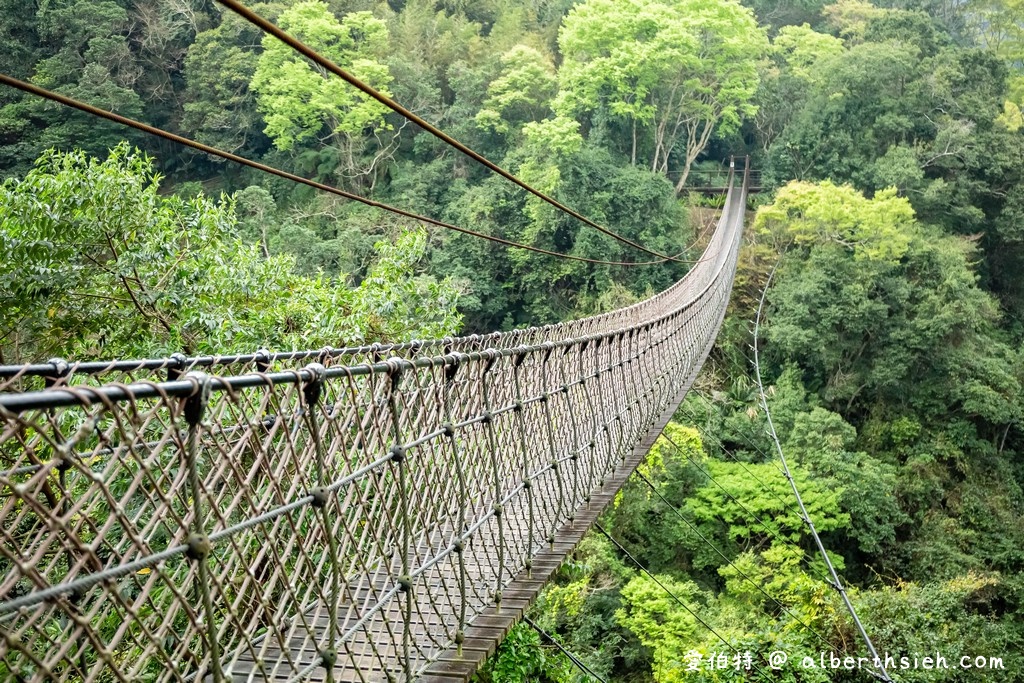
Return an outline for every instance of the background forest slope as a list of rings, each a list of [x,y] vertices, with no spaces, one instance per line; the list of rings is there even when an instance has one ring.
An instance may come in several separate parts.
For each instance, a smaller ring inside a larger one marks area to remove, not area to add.
[[[700,207],[716,202],[688,192],[731,155],[748,155],[764,175],[726,324],[707,371],[643,467],[602,523],[707,624],[701,624],[600,536],[590,535],[531,614],[607,681],[753,680],[740,666],[689,672],[687,655],[728,652],[715,633],[754,657],[785,649],[791,656],[864,653],[854,628],[829,585],[772,454],[748,359],[756,302],[775,263],[760,342],[772,416],[814,519],[879,650],[899,655],[1001,656],[1005,670],[896,670],[900,681],[1024,681],[1024,277],[1024,8],[1018,0],[819,2],[812,0],[478,0],[308,0],[253,4],[257,10],[355,74],[565,204],[658,252],[698,252]],[[0,91],[0,361],[309,348],[539,325],[628,304],[681,278],[685,265],[606,266],[554,259],[419,225],[164,143],[11,90]],[[644,255],[559,214],[295,56],[210,0],[0,0],[0,72],[313,179],[481,232],[579,256],[617,261],[644,260]],[[521,625],[479,676],[494,682],[586,680],[570,662]],[[865,673],[791,669],[769,672],[779,681],[866,681]]]

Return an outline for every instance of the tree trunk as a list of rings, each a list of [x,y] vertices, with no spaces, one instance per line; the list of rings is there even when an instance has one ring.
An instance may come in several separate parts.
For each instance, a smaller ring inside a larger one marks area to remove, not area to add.
[[[686,154],[681,176],[675,187],[674,196],[678,198],[685,184],[692,165],[692,160],[689,154]]]
[[[637,150],[637,127],[636,120],[634,117],[632,124],[632,144],[631,161],[631,165],[636,166]]]

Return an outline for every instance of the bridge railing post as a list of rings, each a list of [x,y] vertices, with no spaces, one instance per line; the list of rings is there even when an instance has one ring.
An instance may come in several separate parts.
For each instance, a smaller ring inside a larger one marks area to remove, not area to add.
[[[576,509],[582,501],[579,451],[581,447],[579,436],[577,416],[571,400],[569,383],[566,372],[569,354],[573,352],[580,354],[579,344],[565,346],[559,364],[559,377],[561,381],[560,391],[564,394],[565,413],[571,426],[572,440],[569,447],[569,459],[572,464],[571,481],[571,501],[569,508],[568,520],[570,528],[574,528]]]
[[[453,426],[452,405],[455,399],[453,388],[455,379],[461,366],[461,357],[458,353],[452,354],[450,345],[447,349],[451,364],[446,365],[444,372],[444,385],[442,395],[445,418],[442,428],[451,448],[452,464],[455,473],[457,494],[457,519],[455,529],[456,538],[453,542],[454,553],[458,566],[458,584],[459,596],[458,623],[454,638],[458,656],[462,657],[465,638],[467,611],[467,571],[465,557],[465,541],[461,536],[467,530],[466,506],[470,498],[465,476],[463,452]]]
[[[397,472],[399,499],[398,504],[399,530],[400,538],[397,542],[400,556],[400,574],[396,581],[404,602],[402,611],[403,625],[402,652],[401,659],[407,683],[413,680],[412,651],[412,634],[413,586],[410,557],[412,541],[412,525],[406,451],[402,441],[401,416],[397,396],[404,369],[404,363],[400,358],[387,360],[389,380],[387,391],[387,402],[391,417],[393,444],[390,449],[392,469]]]
[[[312,491],[313,507],[317,510],[321,525],[331,577],[330,602],[328,609],[329,630],[318,652],[325,670],[328,683],[334,683],[334,668],[338,657],[335,639],[339,637],[338,617],[341,571],[337,543],[331,522],[331,506],[336,504],[336,495],[328,490],[330,468],[327,462],[318,419],[318,411],[323,391],[326,370],[322,364],[314,363],[304,368],[310,375],[310,379],[303,388],[303,412],[314,448],[318,476],[321,484]]]
[[[610,402],[607,396],[606,377],[611,365],[609,360],[606,364],[603,358],[607,355],[605,351],[609,348],[606,337],[602,336],[596,339],[594,343],[594,373],[597,390],[597,402],[599,410],[595,411],[595,429],[597,436],[595,440],[603,438],[605,445],[603,451],[605,458],[599,465],[598,487],[603,490],[615,449],[611,432],[610,421],[607,417],[610,411]],[[597,415],[604,416],[604,422],[598,422]]]
[[[553,472],[557,487],[557,503],[556,512],[551,521],[551,526],[547,536],[548,546],[553,548],[557,529],[564,514],[565,499],[564,492],[564,484],[559,468],[558,458],[554,435],[555,430],[551,408],[551,393],[549,383],[549,371],[548,364],[555,345],[547,342],[544,346],[541,367],[542,391],[540,399],[543,411],[548,445],[549,466]]]
[[[616,335],[615,339],[617,350],[617,362],[619,389],[613,393],[616,397],[621,395],[622,400],[616,415],[617,420],[620,425],[621,437],[618,452],[618,459],[615,463],[615,472],[624,463],[628,456],[631,438],[633,431],[630,424],[632,420],[631,415],[632,407],[629,388],[631,384],[628,379],[626,368],[628,338],[628,332],[623,332]]]
[[[598,436],[598,422],[590,389],[594,384],[592,377],[588,375],[585,358],[586,352],[590,349],[592,340],[588,339],[581,345],[578,356],[578,369],[580,380],[580,389],[585,399],[590,419],[590,425],[588,441],[585,445],[588,451],[585,461],[587,471],[584,498],[588,511],[591,506],[591,493],[597,480],[596,471],[596,444]]]
[[[516,352],[513,361],[513,376],[515,403],[514,411],[519,429],[519,438],[521,461],[521,477],[527,500],[527,551],[524,563],[528,576],[532,577],[532,566],[535,549],[535,523],[534,490],[530,469],[528,437],[524,412],[522,389],[521,367],[528,356],[526,351]]]
[[[199,473],[199,453],[205,418],[211,394],[211,379],[207,374],[195,372],[185,376],[195,383],[195,392],[185,400],[183,413],[188,429],[184,458],[187,475],[188,496],[192,504],[192,527],[188,539],[187,557],[196,563],[203,613],[205,653],[203,660],[209,662],[214,683],[223,683],[224,679],[216,617],[213,606],[211,579],[208,561],[212,551],[212,545],[205,528],[204,494]]]
[[[494,421],[491,402],[489,374],[498,358],[498,352],[493,349],[488,349],[481,354],[484,363],[481,376],[482,394],[484,411],[483,416],[484,429],[487,435],[487,445],[491,466],[494,501],[492,509],[498,532],[498,558],[495,581],[494,599],[496,610],[500,612],[501,607],[506,545],[504,509],[502,503],[502,486],[501,465],[496,441]]]

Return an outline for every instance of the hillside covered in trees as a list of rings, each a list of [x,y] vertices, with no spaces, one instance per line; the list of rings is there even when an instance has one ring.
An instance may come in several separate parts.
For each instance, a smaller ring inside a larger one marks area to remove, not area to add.
[[[758,343],[772,420],[815,523],[878,650],[896,655],[1001,657],[1002,670],[893,670],[897,681],[1024,681],[1024,9],[1019,0],[842,0],[830,4],[808,0],[302,0],[254,3],[252,9],[528,183],[623,236],[664,254],[699,255],[714,199],[689,191],[737,154],[762,171],[764,192],[755,195],[730,312],[702,380],[603,522],[658,579],[637,571],[603,536],[591,534],[530,615],[607,681],[756,680],[743,666],[689,671],[687,653],[732,653],[719,638],[758,657],[783,649],[791,657],[865,653],[779,471],[750,364],[751,326],[771,271]],[[622,266],[565,260],[427,226],[109,123],[8,87],[0,91],[0,362],[317,348],[541,325],[627,305],[664,288],[686,273],[686,263]],[[496,176],[210,0],[0,0],[0,73],[321,183],[488,235],[587,259],[634,263],[650,256],[598,232]],[[520,624],[479,676],[495,683],[588,680],[568,659]],[[864,671],[770,670],[779,681],[866,681]],[[703,624],[663,588],[692,605]]]

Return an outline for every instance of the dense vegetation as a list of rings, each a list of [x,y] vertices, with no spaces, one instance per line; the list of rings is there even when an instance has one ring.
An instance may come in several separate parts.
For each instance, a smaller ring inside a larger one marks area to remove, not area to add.
[[[1024,278],[1024,10],[1018,0],[841,2],[736,0],[390,0],[308,0],[259,3],[254,8],[402,103],[577,210],[660,252],[680,253],[698,236],[692,179],[732,154],[751,154],[767,185],[742,258],[732,310],[698,391],[686,400],[642,470],[658,493],[637,479],[625,488],[604,524],[670,589],[742,652],[803,654],[864,652],[838,597],[821,579],[822,566],[774,460],[747,359],[751,321],[768,272],[777,263],[760,342],[772,416],[814,519],[878,648],[891,653],[999,656],[1005,671],[897,670],[899,681],[1024,680]],[[0,339],[2,362],[349,344],[541,324],[626,304],[681,277],[683,266],[612,267],[557,260],[406,222],[172,146],[7,89],[0,94]],[[473,229],[577,256],[642,261],[645,256],[556,213],[305,62],[208,0],[55,0],[28,3],[0,0],[0,71],[287,170]],[[534,609],[535,618],[607,680],[706,681],[742,678],[734,669],[687,672],[687,652],[726,652],[718,638],[598,536],[590,536]],[[496,682],[582,680],[582,675],[526,627],[518,627],[480,677]],[[791,669],[773,673],[779,681],[865,680],[865,673]]]

